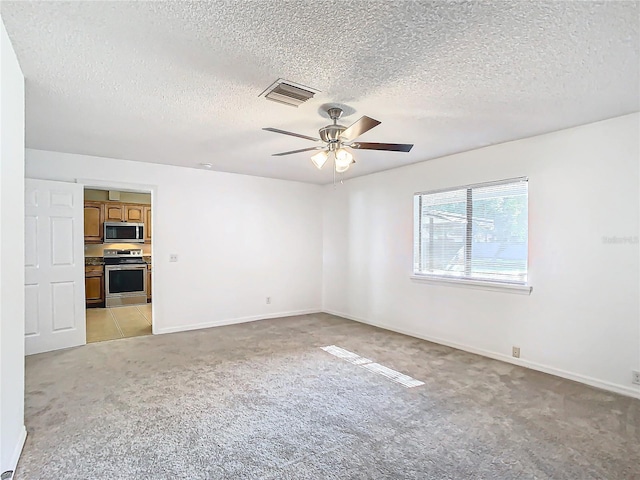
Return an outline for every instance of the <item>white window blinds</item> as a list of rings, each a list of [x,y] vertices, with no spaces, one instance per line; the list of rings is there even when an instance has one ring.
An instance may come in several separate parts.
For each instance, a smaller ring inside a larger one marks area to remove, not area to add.
[[[419,275],[503,282],[523,285],[527,283],[528,183],[526,178],[462,187],[448,190],[414,194],[415,233],[414,238],[414,274]]]

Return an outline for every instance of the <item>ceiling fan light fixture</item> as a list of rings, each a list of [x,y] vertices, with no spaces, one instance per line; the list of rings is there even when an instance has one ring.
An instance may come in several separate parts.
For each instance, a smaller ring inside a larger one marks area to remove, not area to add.
[[[328,158],[328,152],[323,150],[312,156],[311,159],[314,165],[320,170],[326,162]]]
[[[339,148],[339,149],[335,151],[335,160],[336,170],[340,173],[346,171],[349,167],[353,160],[353,155],[349,152],[343,148]],[[340,168],[342,170],[337,170]]]
[[[335,169],[337,173],[343,173],[347,171],[349,169],[350,165],[350,164],[343,165],[339,165],[336,161]]]

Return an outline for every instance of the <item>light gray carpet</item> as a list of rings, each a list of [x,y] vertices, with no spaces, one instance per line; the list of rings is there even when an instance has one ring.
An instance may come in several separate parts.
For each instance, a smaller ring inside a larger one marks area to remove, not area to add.
[[[26,358],[26,420],[28,437],[16,476],[18,480],[51,479],[409,479],[633,479],[640,474],[640,402],[583,385],[324,314],[318,314],[160,336],[121,339]],[[424,381],[425,385],[410,390],[384,377],[330,355],[318,347],[334,344]]]

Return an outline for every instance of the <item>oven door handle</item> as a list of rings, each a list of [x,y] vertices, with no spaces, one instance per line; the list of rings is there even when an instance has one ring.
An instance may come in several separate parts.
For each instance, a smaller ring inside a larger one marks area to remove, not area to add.
[[[112,271],[117,270],[133,270],[138,269],[143,270],[147,269],[147,265],[136,265],[134,266],[124,266],[126,267],[120,266],[105,266],[106,270]]]

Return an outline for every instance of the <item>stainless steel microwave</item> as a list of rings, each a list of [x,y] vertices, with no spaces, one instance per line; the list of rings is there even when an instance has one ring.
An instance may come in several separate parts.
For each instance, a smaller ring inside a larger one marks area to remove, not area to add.
[[[104,222],[104,243],[144,243],[144,223],[117,222]]]

